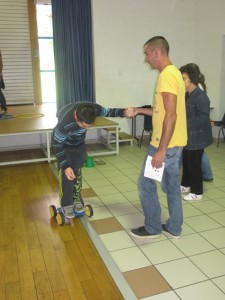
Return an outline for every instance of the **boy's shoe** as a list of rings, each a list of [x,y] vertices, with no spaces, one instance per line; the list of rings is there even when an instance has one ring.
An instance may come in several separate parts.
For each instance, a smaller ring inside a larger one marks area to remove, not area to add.
[[[189,193],[190,191],[190,187],[188,187],[180,186],[180,189],[181,193]]]
[[[80,213],[84,211],[84,207],[82,203],[77,201],[73,203],[74,207],[74,210],[78,213]]]
[[[65,216],[65,217],[70,218],[74,218],[74,206],[72,205],[68,206],[66,206],[62,207],[63,212]]]
[[[8,108],[4,109],[1,110],[1,114],[3,114],[7,113],[7,109]]]
[[[165,235],[171,238],[178,239],[179,239],[181,235],[175,235],[168,231],[166,227],[166,224],[162,224],[162,230]]]
[[[202,195],[198,195],[191,193],[190,193],[186,195],[182,198],[187,201],[192,201],[201,200],[202,199]]]
[[[158,238],[162,235],[158,234],[152,234],[148,232],[145,228],[145,226],[142,226],[136,229],[131,229],[130,233],[133,237],[140,238]]]

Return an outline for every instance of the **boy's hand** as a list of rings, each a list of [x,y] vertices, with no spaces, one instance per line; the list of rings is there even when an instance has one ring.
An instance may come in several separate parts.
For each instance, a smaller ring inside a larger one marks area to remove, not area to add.
[[[68,167],[68,168],[64,170],[65,176],[66,176],[68,180],[74,180],[76,177],[74,173],[72,168],[70,167]]]
[[[126,117],[131,118],[137,115],[137,109],[134,107],[129,107],[125,109],[125,115]]]

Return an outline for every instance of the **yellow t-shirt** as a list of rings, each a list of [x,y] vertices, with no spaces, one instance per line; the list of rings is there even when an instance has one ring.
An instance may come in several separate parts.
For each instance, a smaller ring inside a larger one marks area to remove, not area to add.
[[[159,147],[160,139],[161,139],[163,123],[165,115],[165,112],[162,95],[163,92],[168,92],[177,95],[177,105],[176,110],[177,116],[175,128],[169,144],[168,148],[179,146],[185,146],[187,143],[187,129],[186,120],[185,97],[185,87],[183,79],[179,70],[173,65],[168,65],[159,75],[156,85],[155,93],[155,97],[153,107],[153,114],[152,118],[153,128],[151,143],[154,147]]]

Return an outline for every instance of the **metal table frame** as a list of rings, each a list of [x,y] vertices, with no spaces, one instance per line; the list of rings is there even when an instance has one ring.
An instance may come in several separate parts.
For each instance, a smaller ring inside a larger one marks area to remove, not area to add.
[[[20,164],[46,161],[50,163],[51,161],[56,160],[55,156],[51,156],[51,135],[53,131],[53,126],[50,128],[45,128],[38,130],[25,130],[24,128],[30,128],[29,124],[29,120],[24,120],[23,119],[24,123],[23,129],[20,130],[20,127],[14,126],[18,120],[8,119],[10,120],[1,121],[1,124],[4,124],[4,122],[9,122],[12,120],[13,127],[2,129],[0,132],[0,137],[7,136],[21,136],[30,134],[34,135],[35,134],[45,134],[46,138],[46,145],[42,148],[45,154],[45,157],[41,158],[24,159],[20,160],[12,161],[0,162],[0,166]],[[115,150],[111,149],[107,151],[103,151],[90,153],[90,156],[103,156],[108,155],[119,154],[119,124],[106,118],[102,117],[97,117],[95,123],[89,129],[93,130],[94,129],[100,130],[104,128],[115,128],[115,133],[116,145]],[[15,132],[17,128],[18,132]],[[43,125],[39,127],[44,127]],[[21,122],[22,120],[18,121]],[[35,122],[34,120],[31,121]]]

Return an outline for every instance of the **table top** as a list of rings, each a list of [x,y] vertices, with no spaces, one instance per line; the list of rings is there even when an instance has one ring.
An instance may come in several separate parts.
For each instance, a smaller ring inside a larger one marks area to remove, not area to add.
[[[42,105],[35,105],[9,106],[8,109],[8,114],[13,116],[12,118],[0,120],[0,135],[6,135],[24,133],[41,132],[50,131],[54,128],[57,123],[56,110],[55,104],[44,104]],[[119,124],[106,118],[102,117],[97,117],[92,127],[90,128],[101,128],[109,126],[118,126]]]

